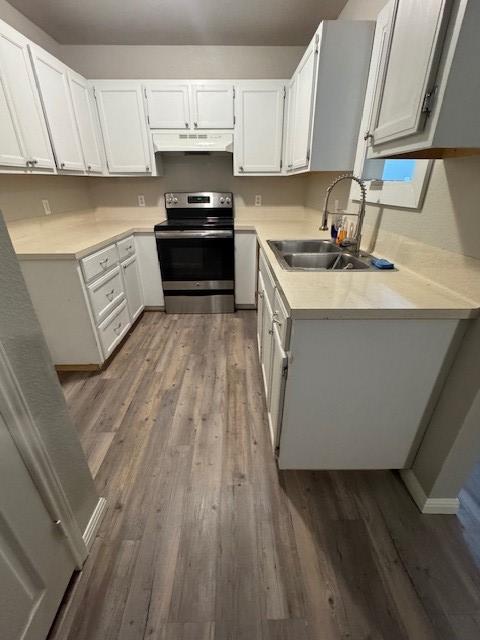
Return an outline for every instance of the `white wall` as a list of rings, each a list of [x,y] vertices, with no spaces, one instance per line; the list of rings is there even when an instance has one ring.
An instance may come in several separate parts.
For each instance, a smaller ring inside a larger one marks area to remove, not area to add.
[[[90,196],[88,189],[88,178],[64,176],[34,176],[12,175],[2,174],[0,178],[0,209],[7,221],[44,215],[42,199],[48,199],[53,214],[65,213],[92,208]]]
[[[134,46],[110,45],[64,45],[61,49],[61,57],[70,66],[89,78],[180,78],[203,79],[287,78],[291,76],[303,53],[305,47],[295,46]]]
[[[97,493],[76,431],[68,414],[64,398],[40,326],[36,317],[7,231],[0,214],[0,342],[4,348],[32,415],[44,442],[81,531],[84,531],[97,504]]]
[[[27,37],[53,54],[59,56],[61,52],[61,48],[60,44],[11,5],[5,0],[0,0],[0,18],[22,33]]]

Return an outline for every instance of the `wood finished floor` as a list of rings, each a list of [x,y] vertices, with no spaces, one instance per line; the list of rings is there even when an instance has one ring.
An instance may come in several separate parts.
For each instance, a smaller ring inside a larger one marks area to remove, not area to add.
[[[475,561],[480,564],[480,518],[474,500],[462,508],[460,516],[421,516],[394,472],[278,472],[271,451],[255,339],[255,313],[208,316],[170,316],[158,313],[146,313],[109,367],[101,374],[63,374],[62,384],[100,493],[108,499],[108,511],[83,572],[72,582],[71,589],[50,636],[51,640],[258,640],[478,640],[480,636],[480,576]]]

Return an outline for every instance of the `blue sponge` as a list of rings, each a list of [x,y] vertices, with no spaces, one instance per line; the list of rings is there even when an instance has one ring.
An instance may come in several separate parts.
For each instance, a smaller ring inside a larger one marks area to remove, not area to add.
[[[372,257],[371,260],[372,265],[379,269],[394,269],[394,263],[391,262],[385,259],[378,258]]]

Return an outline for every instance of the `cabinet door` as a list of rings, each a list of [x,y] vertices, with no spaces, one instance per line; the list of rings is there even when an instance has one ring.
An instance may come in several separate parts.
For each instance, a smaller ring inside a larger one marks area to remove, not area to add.
[[[293,148],[294,128],[295,106],[296,88],[297,76],[294,75],[289,85],[287,93],[287,105],[286,128],[285,159],[287,171],[291,171],[293,168]]]
[[[107,160],[109,173],[151,173],[150,151],[147,134],[147,126],[141,87],[140,83],[117,81],[95,83],[95,93]]]
[[[234,125],[234,94],[233,85],[226,85],[194,84],[191,89],[193,125],[195,129],[232,129]]]
[[[0,68],[0,165],[15,167],[27,167],[28,158],[22,140],[19,126],[16,117],[13,105],[8,95],[6,85],[1,74]]]
[[[236,100],[237,120],[237,127],[235,135],[235,165],[236,173],[242,174],[251,173],[280,173],[281,165],[285,85],[277,83],[273,84],[265,83],[265,85],[243,85],[238,88],[238,96]]]
[[[276,326],[273,327],[272,345],[270,395],[270,422],[272,430],[273,442],[274,447],[278,446],[283,410],[285,386],[287,372],[288,360],[287,356],[282,347],[280,334]]]
[[[258,282],[257,305],[257,343],[260,362],[262,361],[262,353],[263,331],[264,302],[265,296],[265,289],[262,274],[258,271]]]
[[[427,2],[418,2],[418,0],[395,0],[390,17],[388,44],[381,61],[378,83],[375,93],[373,125],[371,130],[374,145],[412,135],[423,129],[428,110],[425,100],[429,92],[433,91],[442,46],[451,3],[447,0],[431,0]]]
[[[83,155],[87,172],[92,173],[102,173],[102,158],[100,148],[100,139],[94,107],[87,82],[83,77],[69,69],[68,74],[68,78],[73,106],[74,111],[78,128]]]
[[[268,296],[265,295],[263,299],[263,304],[262,341],[262,351],[261,362],[264,381],[267,408],[270,407],[271,378],[271,366],[273,334],[273,315],[272,308],[268,299]]]
[[[65,65],[45,51],[33,45],[29,45],[32,53],[32,58],[38,81],[58,168],[64,170],[82,171],[85,169],[77,125],[68,83],[68,69]]]
[[[2,114],[8,107],[12,121],[10,125],[1,122],[0,153],[3,157],[2,161],[6,163],[10,155],[13,166],[18,166],[20,148],[15,149],[15,145],[23,146],[21,153],[25,154],[25,165],[27,160],[32,163],[33,167],[40,169],[54,169],[54,162],[46,124],[28,52],[27,41],[23,36],[4,23],[0,23],[0,79],[3,89],[3,95]],[[15,132],[7,131],[8,127],[14,126]],[[21,138],[21,143],[12,139],[12,135],[17,138]]]
[[[128,306],[132,322],[135,320],[144,308],[143,295],[140,280],[136,256],[135,255],[122,262],[122,269]]]
[[[149,124],[151,128],[166,129],[181,129],[190,128],[189,89],[189,84],[149,83],[145,87],[148,109]]]
[[[313,101],[315,85],[315,78],[317,66],[316,60],[317,58],[318,34],[315,39],[309,46],[296,72],[293,120],[292,149],[292,155],[291,162],[293,169],[303,168],[308,166],[310,155],[311,133],[311,126],[313,115]]]

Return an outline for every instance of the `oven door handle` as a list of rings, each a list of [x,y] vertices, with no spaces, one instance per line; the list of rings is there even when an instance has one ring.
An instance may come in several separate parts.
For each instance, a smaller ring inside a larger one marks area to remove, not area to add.
[[[227,230],[207,230],[185,231],[155,231],[155,237],[161,239],[192,239],[199,238],[197,239],[206,238],[233,238],[233,231]]]

